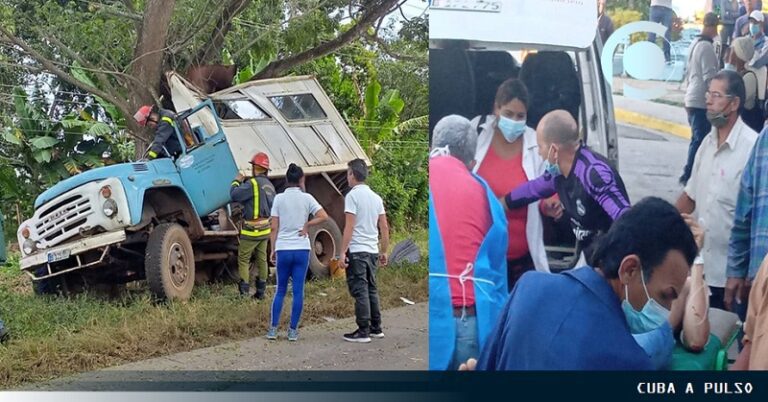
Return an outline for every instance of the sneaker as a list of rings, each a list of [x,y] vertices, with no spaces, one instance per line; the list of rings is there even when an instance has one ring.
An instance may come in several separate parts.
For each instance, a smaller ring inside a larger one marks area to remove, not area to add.
[[[277,327],[270,327],[266,335],[266,338],[270,340],[276,340],[277,338]]]
[[[346,334],[343,335],[344,340],[351,342],[360,343],[367,343],[371,342],[371,338],[367,334],[363,332],[358,329],[352,333]]]
[[[381,328],[371,328],[369,336],[372,338],[378,338],[380,339],[385,337],[385,336]]]
[[[289,329],[288,332],[287,337],[288,341],[297,341],[298,339],[298,330],[296,329]]]

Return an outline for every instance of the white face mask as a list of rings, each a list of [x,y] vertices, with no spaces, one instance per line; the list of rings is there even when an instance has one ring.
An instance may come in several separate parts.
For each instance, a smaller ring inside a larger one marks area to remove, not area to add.
[[[670,311],[651,298],[647,290],[644,278],[644,274],[641,268],[641,279],[645,293],[647,297],[647,301],[639,313],[628,301],[628,285],[625,285],[625,298],[622,303],[622,309],[626,318],[632,334],[639,334],[653,331],[665,323],[668,319]]]

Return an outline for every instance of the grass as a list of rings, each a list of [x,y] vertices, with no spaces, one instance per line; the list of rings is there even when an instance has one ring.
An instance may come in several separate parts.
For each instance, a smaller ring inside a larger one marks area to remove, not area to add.
[[[196,287],[192,298],[188,302],[163,305],[153,304],[145,287],[139,286],[117,300],[105,300],[86,294],[71,298],[39,297],[33,294],[29,278],[18,269],[18,255],[12,255],[10,263],[0,270],[0,318],[4,320],[11,334],[9,341],[0,345],[0,390],[28,383],[44,381],[59,377],[247,338],[266,333],[270,302],[275,288],[268,289],[268,299],[260,302],[240,299],[235,285],[216,284]],[[383,309],[402,306],[401,296],[420,303],[428,299],[427,259],[425,255],[420,264],[381,268],[378,279]],[[305,326],[325,321],[325,317],[340,318],[354,316],[354,306],[343,279],[310,282],[305,288],[305,304],[301,325]],[[427,229],[419,229],[409,232],[392,234],[392,245],[407,237],[414,238],[424,255],[427,249]],[[282,322],[287,322],[290,308],[284,308]]]

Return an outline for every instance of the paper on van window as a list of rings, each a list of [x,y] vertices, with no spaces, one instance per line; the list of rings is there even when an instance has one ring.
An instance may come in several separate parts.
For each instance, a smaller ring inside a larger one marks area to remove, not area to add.
[[[493,1],[467,0],[434,0],[430,9],[430,25],[429,30],[430,40],[442,40],[449,39],[470,41],[472,46],[501,49],[515,48],[509,44],[528,44],[562,48],[581,49],[588,47],[594,41],[597,30],[597,0],[515,0]],[[499,3],[490,7],[487,3]]]

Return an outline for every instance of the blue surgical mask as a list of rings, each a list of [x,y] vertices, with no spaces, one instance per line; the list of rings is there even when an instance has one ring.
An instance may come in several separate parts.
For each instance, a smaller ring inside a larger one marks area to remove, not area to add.
[[[750,33],[752,36],[756,35],[760,32],[760,28],[759,25],[755,24],[750,24]]]
[[[549,154],[548,152],[547,157],[548,158],[544,160],[544,166],[545,172],[546,172],[552,176],[555,177],[562,175],[561,169],[557,163],[553,163],[548,160]]]
[[[736,67],[733,64],[727,63],[724,66],[724,70],[731,71],[737,71]]]
[[[507,142],[511,143],[518,139],[525,131],[526,127],[526,121],[524,120],[520,121],[511,119],[500,115],[497,126],[502,133],[504,137]]]
[[[625,285],[625,298],[622,304],[622,309],[624,313],[631,332],[633,334],[639,334],[649,332],[655,330],[664,324],[668,319],[670,311],[662,306],[649,296],[642,271],[641,272],[641,280],[647,297],[647,301],[640,312],[636,311],[632,305],[628,302],[628,285]]]

